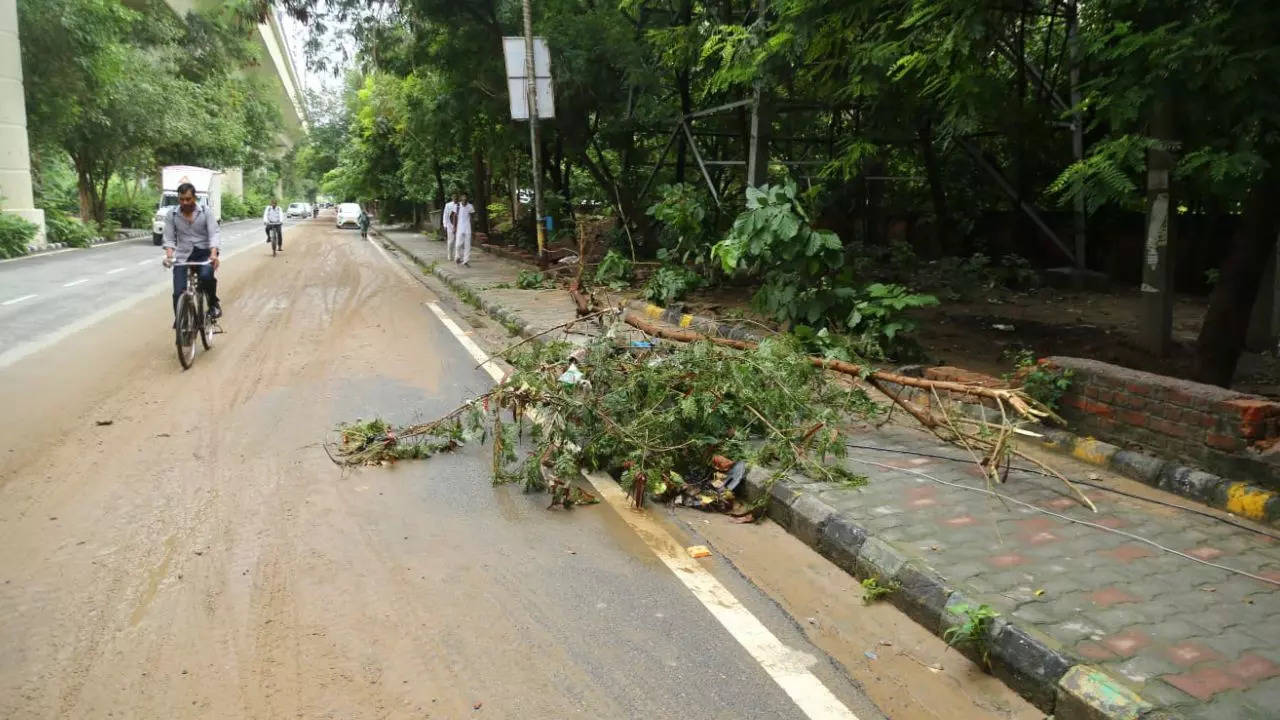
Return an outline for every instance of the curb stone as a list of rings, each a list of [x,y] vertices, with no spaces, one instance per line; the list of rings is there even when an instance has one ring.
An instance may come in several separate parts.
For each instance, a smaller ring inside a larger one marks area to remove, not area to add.
[[[941,636],[946,629],[965,620],[957,611],[960,606],[978,606],[977,602],[921,560],[911,558],[872,532],[836,512],[813,492],[800,480],[779,480],[769,485],[771,475],[763,469],[753,467],[744,480],[747,498],[760,498],[767,490],[770,500],[768,516],[836,565],[860,579],[871,577],[895,581],[900,587],[885,599],[932,633]],[[1154,707],[1105,671],[1080,664],[1051,638],[997,616],[986,637],[992,674],[1040,709],[1060,720],[1145,720]],[[976,663],[982,664],[981,652],[975,648],[956,648]],[[1159,717],[1170,720],[1175,717],[1166,713]]]
[[[1037,440],[1041,447],[1073,458],[1096,467],[1107,469],[1134,480],[1262,524],[1280,528],[1280,493],[1245,482],[1231,480],[1208,472],[1144,453],[1130,450],[1093,438],[1081,437],[1061,428],[1040,426],[1034,429],[1044,437]],[[961,412],[972,417],[993,422],[999,419],[998,412],[978,404],[957,402]],[[911,398],[915,392],[903,393]]]
[[[752,466],[743,481],[743,498],[759,499],[768,494],[767,516],[816,551],[856,578],[878,577],[899,583],[900,588],[885,599],[939,637],[949,627],[964,620],[956,611],[960,605],[977,605],[922,560],[911,559],[892,544],[844,516],[820,498],[817,491],[824,486],[799,478],[775,481],[768,470]],[[1153,706],[1101,669],[1077,663],[1049,638],[997,616],[985,639],[990,653],[992,674],[1056,720],[1177,720],[1163,710],[1152,716]],[[438,266],[430,266],[391,238],[375,233],[417,262],[431,268],[432,274],[456,292],[478,297],[466,282]],[[522,336],[531,334],[509,309],[480,300],[481,308],[503,321],[520,325]],[[980,665],[980,652],[973,648],[956,648]],[[658,308],[657,319],[669,313]],[[692,319],[683,327],[694,327]]]
[[[707,335],[751,342],[758,342],[764,338],[759,334],[743,328],[723,323],[713,319],[682,313],[676,310],[637,300],[628,303],[628,307],[642,313],[651,319],[658,320],[683,328],[696,330]]]

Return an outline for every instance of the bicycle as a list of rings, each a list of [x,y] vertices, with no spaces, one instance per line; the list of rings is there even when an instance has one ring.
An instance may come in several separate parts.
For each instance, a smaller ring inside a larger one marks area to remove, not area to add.
[[[199,291],[199,267],[211,265],[211,261],[206,260],[202,262],[174,262],[172,267],[187,267],[187,284],[176,305],[175,336],[178,358],[184,370],[190,368],[194,360],[195,352],[195,339],[198,334],[205,351],[210,350],[213,344],[213,336],[218,331],[216,323],[209,318],[205,308],[206,298],[204,293]]]
[[[272,248],[272,252],[273,258],[282,248],[282,225],[277,223],[268,224],[268,235]]]

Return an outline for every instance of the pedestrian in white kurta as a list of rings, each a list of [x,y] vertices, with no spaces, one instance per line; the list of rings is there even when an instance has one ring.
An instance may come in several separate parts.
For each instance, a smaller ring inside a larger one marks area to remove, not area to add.
[[[456,215],[457,256],[456,262],[465,266],[469,267],[469,261],[471,246],[472,231],[471,226],[471,218],[475,211],[475,207],[468,202],[467,195],[463,193],[455,211]]]
[[[458,194],[454,194],[451,200],[444,205],[442,216],[442,223],[446,236],[448,259],[452,262],[455,258],[456,234],[456,212],[459,198]]]

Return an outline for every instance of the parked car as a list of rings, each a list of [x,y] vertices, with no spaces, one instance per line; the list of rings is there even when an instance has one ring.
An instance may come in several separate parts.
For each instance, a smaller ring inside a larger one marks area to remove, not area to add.
[[[296,217],[303,218],[311,216],[311,210],[308,203],[300,202],[296,202],[289,205],[286,212],[286,216],[290,218]]]
[[[359,205],[355,203],[342,203],[337,206],[336,227],[340,228],[349,226],[359,228],[359,217],[361,213],[361,209]]]

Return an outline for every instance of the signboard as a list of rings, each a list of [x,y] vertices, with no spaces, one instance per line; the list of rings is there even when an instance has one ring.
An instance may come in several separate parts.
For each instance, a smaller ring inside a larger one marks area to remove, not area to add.
[[[525,39],[521,37],[503,37],[504,57],[509,95],[511,117],[516,120],[526,120],[530,117],[527,105],[527,82],[525,62]],[[549,50],[545,37],[534,37],[534,69],[538,114],[539,119],[555,118],[553,88],[551,79]]]

